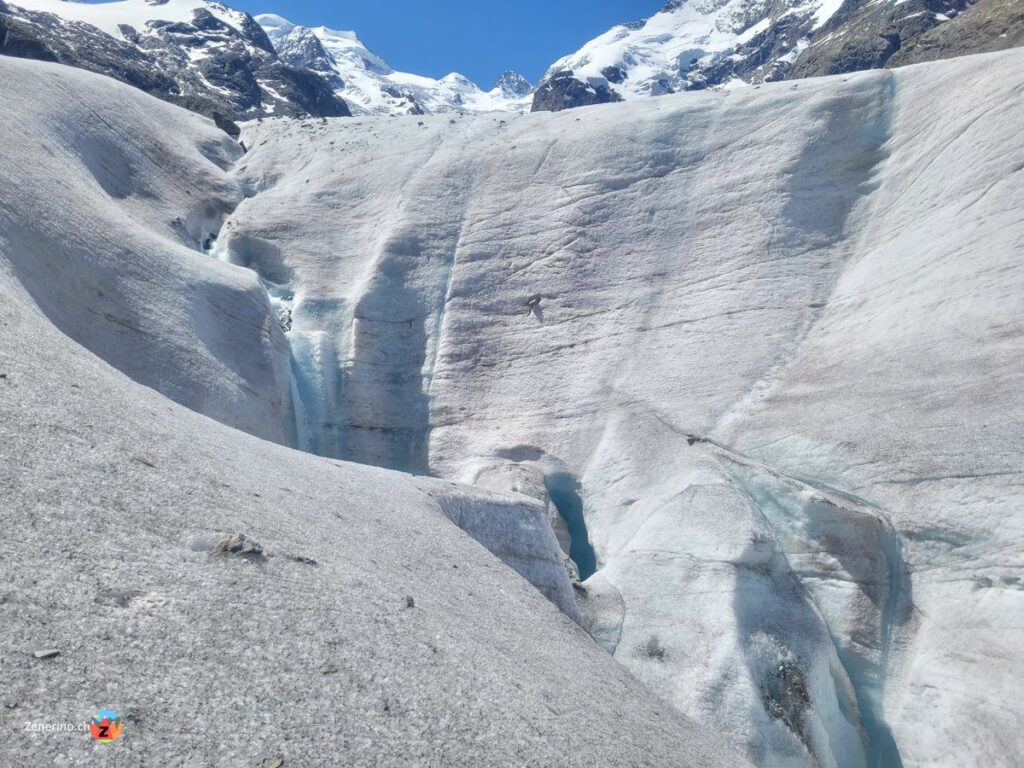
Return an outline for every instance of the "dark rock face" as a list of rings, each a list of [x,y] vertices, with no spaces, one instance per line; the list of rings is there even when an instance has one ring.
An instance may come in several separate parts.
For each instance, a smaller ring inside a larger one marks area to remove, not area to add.
[[[317,74],[324,78],[335,88],[340,89],[344,87],[344,82],[335,69],[335,60],[312,31],[304,27],[296,27],[290,33],[277,40],[277,51],[282,61],[292,66],[308,70]]]
[[[941,18],[955,16],[966,7],[966,0],[908,0],[898,5],[889,2],[873,3],[869,0],[848,0],[840,11],[816,34],[811,46],[804,51],[790,72],[791,79],[843,73],[882,67],[899,51],[944,22]]]
[[[506,71],[497,80],[495,87],[501,90],[504,95],[509,98],[517,98],[525,96],[533,90],[533,86],[528,80],[518,73],[514,71]]]
[[[26,34],[19,24],[10,24],[4,16],[0,15],[0,52],[15,57],[35,59],[52,62],[57,60],[50,51],[30,34]]]
[[[264,29],[249,14],[245,14],[239,29],[243,37],[250,41],[251,43],[265,52],[275,56],[278,54]]]
[[[976,4],[970,6],[951,20],[933,28],[905,45],[888,60],[887,66],[893,67],[969,54],[989,52],[1024,45],[1024,4],[1017,0],[979,0]]]
[[[0,53],[28,58],[36,58],[80,67],[112,77],[163,98],[178,96],[181,92],[178,83],[159,69],[151,57],[131,44],[117,40],[92,26],[78,22],[67,22],[49,14],[20,11],[17,16],[13,16],[11,6],[0,0],[0,23],[8,29],[0,44]]]
[[[396,86],[382,86],[382,91],[393,98],[405,102],[405,114],[414,115],[424,115],[428,113],[417,100],[414,94],[407,90]]]
[[[749,41],[737,46],[732,55],[718,57],[708,65],[696,61],[687,73],[687,90],[697,90],[724,83],[733,78],[738,78],[750,83],[770,82],[785,79],[793,66],[786,56],[797,47],[798,42],[805,37],[813,21],[813,12],[792,12],[773,20],[769,28],[752,37]]]
[[[0,54],[53,61],[110,76],[161,98],[210,117],[231,134],[238,133],[234,121],[272,114],[325,116],[349,116],[347,105],[336,95],[328,82],[316,73],[289,65],[279,58],[265,32],[249,15],[242,15],[238,29],[222,20],[205,8],[197,8],[190,23],[151,21],[141,30],[121,25],[122,40],[86,23],[70,21],[54,14],[30,11],[0,0]]]
[[[626,71],[620,67],[616,66],[609,66],[602,69],[601,73],[611,84],[621,84],[627,79],[628,75]]]
[[[344,100],[337,96],[328,81],[316,73],[305,69],[291,66],[277,61],[266,66],[258,72],[261,82],[270,86],[296,106],[302,106],[309,115],[317,117],[347,117],[351,114]]]
[[[595,86],[576,79],[571,71],[562,71],[555,74],[536,88],[534,95],[531,111],[558,111],[583,106],[622,101],[622,97],[607,85],[603,84]]]
[[[770,716],[784,722],[787,727],[805,743],[809,742],[806,723],[806,715],[812,703],[806,676],[799,665],[791,661],[783,661],[778,666],[776,671],[761,683],[762,699],[766,710]]]

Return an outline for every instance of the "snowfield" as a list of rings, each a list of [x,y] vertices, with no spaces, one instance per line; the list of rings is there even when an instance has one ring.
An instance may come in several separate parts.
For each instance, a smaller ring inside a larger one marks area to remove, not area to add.
[[[757,766],[1017,766],[1024,751],[1020,695],[1024,685],[1024,401],[1024,134],[1022,49],[894,70],[589,107],[569,112],[249,122],[242,133],[246,154],[197,118],[98,77],[46,65],[1,60],[5,142],[0,148],[1,425],[7,581],[4,684],[33,715],[102,703],[154,711],[137,726],[144,749],[166,748],[167,719],[182,725],[199,699],[234,756],[279,748],[289,723],[300,722],[298,765],[340,756],[354,764],[742,765],[692,720],[724,735]],[[260,541],[268,556],[259,564],[209,554],[210,537],[236,531]],[[172,405],[121,374],[225,424],[326,457],[321,460],[239,434]],[[448,522],[454,520],[551,598],[562,613]],[[39,644],[68,650],[47,666],[29,655]],[[111,684],[110,671],[155,656],[158,669],[137,667]],[[103,604],[110,590],[140,592],[115,609]],[[569,586],[562,555],[571,553],[582,581]],[[345,737],[310,727],[336,721]]]
[[[0,685],[5,742],[0,763],[20,766],[87,765],[100,758],[135,765],[354,765],[747,765],[725,740],[700,729],[654,696],[533,587],[574,615],[569,584],[543,505],[529,499],[310,456],[245,434],[178,406],[155,390],[265,437],[285,440],[283,399],[272,391],[286,341],[256,276],[201,252],[207,228],[242,198],[242,189],[224,170],[241,152],[213,124],[106,78],[54,65],[0,58],[0,131],[0,499]],[[80,732],[28,733],[25,722],[84,724],[99,707],[114,708],[126,718],[126,736],[116,745],[96,745]],[[457,522],[535,584],[531,585],[451,523]]]

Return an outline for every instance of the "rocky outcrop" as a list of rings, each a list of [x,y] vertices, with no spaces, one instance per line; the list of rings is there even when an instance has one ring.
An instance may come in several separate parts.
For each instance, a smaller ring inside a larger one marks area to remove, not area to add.
[[[845,3],[841,10],[823,27],[793,66],[790,78],[801,78],[849,72],[883,67],[903,48],[957,14],[966,7],[966,0],[907,0],[903,3],[875,2],[868,0],[858,0]]]
[[[286,33],[275,36],[275,45],[281,59],[290,65],[303,68],[321,75],[336,88],[344,88],[344,81],[336,70],[336,61],[313,31],[305,27],[295,26]]]
[[[24,9],[0,0],[0,54],[51,61],[107,75],[160,98],[213,118],[220,125],[230,127],[234,121],[272,114],[310,115],[328,117],[350,115],[348,107],[325,79],[316,73],[280,60],[264,30],[247,14],[237,13],[238,25],[231,24],[198,3],[189,22],[152,19],[142,29],[120,24],[117,37],[91,24],[45,12]],[[159,5],[152,12],[159,16]]]
[[[605,83],[592,84],[579,81],[570,70],[554,74],[535,90],[531,112],[548,111],[555,112],[576,107],[622,101],[622,97]]]
[[[1024,5],[1017,0],[979,0],[976,4],[969,7],[948,22],[933,28],[902,47],[888,62],[886,66],[899,66],[969,54],[988,52],[1024,45]]]
[[[735,78],[748,83],[770,82],[787,78],[795,55],[813,25],[814,14],[807,10],[797,10],[772,19],[764,30],[755,34],[747,40],[738,44],[731,55],[714,57],[709,60],[699,59],[692,63],[687,72],[686,90],[697,90],[725,83]]]

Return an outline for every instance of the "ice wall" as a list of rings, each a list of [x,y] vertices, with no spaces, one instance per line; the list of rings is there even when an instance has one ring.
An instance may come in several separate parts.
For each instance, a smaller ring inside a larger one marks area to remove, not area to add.
[[[318,305],[290,267],[287,244],[237,232],[234,225],[260,186],[240,183],[226,172],[243,151],[208,122],[98,76],[48,65],[3,58],[2,96],[13,107],[0,117],[0,275],[61,331],[117,369],[195,411],[265,439],[328,456],[360,455],[364,462],[421,472],[425,469],[426,399],[420,388],[421,342],[413,325],[394,319],[386,303],[375,308],[372,291],[355,306],[354,322],[363,330],[365,356],[344,370],[331,323],[345,309],[331,300]],[[450,517],[575,618],[569,578],[553,535],[533,506],[477,498],[450,488],[442,498],[460,511]],[[100,115],[111,103],[124,104],[116,118]],[[362,419],[363,429],[350,426],[350,418]]]
[[[58,331],[5,269],[0,272],[0,528],[0,684],[5,766],[95,766],[99,747],[109,763],[148,767],[171,761],[184,765],[428,766],[439,768],[540,763],[576,767],[749,766],[728,744],[674,712],[592,644],[586,635],[533,588],[445,519],[454,498],[466,513],[501,515],[510,531],[521,500],[394,472],[314,457],[227,428],[137,384]],[[82,731],[26,731],[25,722],[85,722],[99,705],[114,708],[126,719],[121,742],[98,746]],[[248,557],[214,548],[224,537],[241,534],[260,551]],[[52,77],[92,100],[90,83],[67,74]],[[32,88],[31,99],[54,99],[53,80]],[[10,73],[0,58],[0,91]],[[130,101],[136,93],[124,86],[119,97]],[[527,501],[526,519],[537,516]]]
[[[202,247],[244,195],[226,170],[242,151],[206,120],[152,99],[124,98],[125,88],[103,77],[64,81],[57,75],[64,70],[5,57],[2,90],[8,109],[1,117],[4,140],[0,144],[0,270],[12,276],[46,316],[67,335],[136,380],[201,413],[264,438],[290,445],[294,440],[289,385],[287,343],[256,275],[211,261]],[[99,105],[118,105],[117,121],[98,113]]]
[[[762,765],[1010,764],[1021,746],[1011,687],[1024,671],[1004,650],[1019,637],[1019,517],[1022,407],[1012,388],[1021,381],[1021,271],[1014,266],[1024,228],[1017,205],[1022,178],[1020,51],[900,70],[770,85],[741,92],[690,94],[548,115],[265,123],[246,129],[251,152],[237,167],[243,183],[262,189],[230,218],[235,233],[279,243],[295,278],[297,329],[330,330],[343,383],[331,422],[343,425],[336,455],[514,489],[564,472],[577,485],[598,571],[581,585],[581,607],[601,645],[683,711],[741,736]],[[946,669],[972,682],[970,694]],[[974,752],[955,741],[970,732]]]

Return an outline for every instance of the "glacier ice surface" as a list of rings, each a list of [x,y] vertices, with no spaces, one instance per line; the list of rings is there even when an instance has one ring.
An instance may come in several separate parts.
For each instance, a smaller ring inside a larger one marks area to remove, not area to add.
[[[1024,594],[1019,588],[1021,429],[1021,214],[1019,51],[919,67],[583,109],[569,114],[345,121],[326,125],[271,121],[244,129],[253,150],[235,169],[245,184],[273,181],[231,216],[232,233],[277,242],[295,273],[297,331],[330,327],[343,380],[338,406],[347,432],[334,455],[516,490],[563,472],[578,485],[586,532],[598,569],[577,591],[584,620],[601,645],[679,709],[744,741],[754,762],[767,765],[1011,764],[1022,749],[1013,699],[1024,673],[1015,653]],[[540,491],[565,551],[578,539],[552,516],[552,494]]]
[[[489,514],[485,502],[438,501],[439,508],[582,620],[600,646],[679,711],[738,740],[759,766],[1013,765],[1020,753],[1021,618],[1022,324],[1022,166],[1020,50],[910,68],[538,115],[313,122],[274,120],[245,126],[246,156],[188,124],[180,128],[214,164],[189,162],[133,101],[125,118],[154,132],[142,138],[177,160],[149,164],[153,152],[125,153],[138,187],[108,189],[76,151],[71,128],[89,108],[73,101],[65,124],[44,109],[49,135],[18,134],[18,147],[57,144],[51,172],[81,169],[63,192],[11,159],[3,166],[30,194],[2,199],[4,273],[52,322],[131,377],[232,426],[333,457],[392,467],[533,497],[519,517]],[[57,292],[51,276],[67,262],[105,276],[103,303]],[[597,569],[571,592],[555,549],[579,555],[583,529]],[[184,211],[201,237],[213,219],[227,263],[209,258],[189,224],[174,226],[172,211]],[[285,331],[264,288],[270,282],[291,295],[291,328]],[[179,164],[212,212],[188,203],[180,181],[159,177]],[[40,218],[53,196],[65,195],[70,222]],[[158,372],[143,364],[155,343],[176,364]],[[566,486],[580,498],[583,526],[564,511]],[[82,226],[81,212],[102,217],[104,227]],[[523,551],[517,525],[543,555]],[[66,241],[76,247],[65,253],[44,244]],[[112,326],[129,346],[110,345]],[[173,305],[194,295],[190,313]]]

